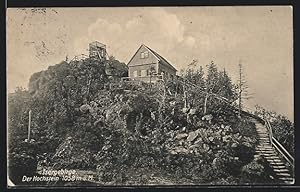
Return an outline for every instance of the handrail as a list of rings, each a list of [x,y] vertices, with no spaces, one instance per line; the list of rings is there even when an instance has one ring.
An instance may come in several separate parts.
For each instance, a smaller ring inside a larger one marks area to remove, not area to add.
[[[274,137],[272,132],[272,128],[268,120],[263,120],[266,122],[267,130],[268,128],[270,135],[269,133],[271,143],[275,148],[285,159],[294,169],[294,159],[292,155],[286,150],[284,146],[282,146],[278,140]]]
[[[273,136],[273,132],[272,127],[269,121],[264,118],[261,117],[257,115],[250,112],[245,111],[241,111],[248,116],[255,118],[265,125],[269,133],[269,139],[271,143],[271,144],[284,158],[294,169],[294,159],[292,155],[286,150],[284,146],[282,146],[278,140]]]
[[[276,143],[275,147],[278,148],[277,145],[281,148],[282,148],[284,152],[285,152],[288,157],[284,156],[287,161],[292,165],[293,168],[294,166],[294,159],[288,151],[282,146],[278,140],[273,137],[272,139],[274,144],[274,141]]]
[[[272,146],[273,144],[273,139],[272,141],[273,135],[273,133],[272,128],[269,122],[270,121],[268,121],[264,119],[263,119],[268,130],[269,134],[269,139],[271,143]]]

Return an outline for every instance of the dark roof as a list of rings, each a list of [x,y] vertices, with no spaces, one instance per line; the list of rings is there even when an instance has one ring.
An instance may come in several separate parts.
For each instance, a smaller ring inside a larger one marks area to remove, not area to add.
[[[169,63],[171,62],[169,62],[163,57],[156,52],[147,46],[145,44],[144,46],[150,50],[160,61],[163,61],[161,62],[167,65],[176,71],[178,70],[171,64]]]

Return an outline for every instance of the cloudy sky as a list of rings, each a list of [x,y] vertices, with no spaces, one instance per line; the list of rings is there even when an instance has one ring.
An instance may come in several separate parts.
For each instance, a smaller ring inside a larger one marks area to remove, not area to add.
[[[247,106],[252,107],[257,104],[286,115],[293,121],[293,43],[292,8],[279,6],[254,6],[252,7],[154,7],[110,8],[62,8],[33,10],[29,9],[7,9],[7,77],[8,91],[12,92],[16,86],[27,87],[29,78],[32,73],[47,69],[47,67],[66,59],[66,55],[70,59],[78,54],[87,53],[89,42],[96,40],[106,44],[108,53],[115,56],[119,60],[127,63],[140,45],[143,43],[155,50],[167,59],[179,70],[186,67],[193,59],[198,59],[198,66],[202,65],[204,68],[212,59],[220,69],[226,68],[235,82],[238,76],[238,63],[242,62],[249,87],[249,92],[253,93],[253,99],[247,101]]]

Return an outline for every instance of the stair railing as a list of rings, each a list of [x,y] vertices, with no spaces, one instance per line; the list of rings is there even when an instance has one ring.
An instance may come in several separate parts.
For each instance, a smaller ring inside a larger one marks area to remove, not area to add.
[[[264,119],[263,119],[265,123],[264,123],[267,128],[269,134],[267,135],[269,135],[269,139],[272,146],[273,146],[273,141],[272,137],[273,139],[273,134],[271,125],[270,125],[269,121],[268,121]]]
[[[269,132],[270,141],[272,146],[274,146],[274,147],[284,158],[294,169],[294,159],[292,155],[287,151],[273,135],[272,129],[271,125],[268,120],[264,119],[265,125],[267,128]]]
[[[292,155],[286,150],[274,136],[273,134],[273,130],[271,125],[269,121],[264,118],[259,116],[256,114],[250,111],[242,111],[243,114],[248,116],[249,117],[256,118],[254,119],[258,120],[265,125],[267,129],[269,134],[269,138],[271,145],[275,148],[277,152],[281,154],[286,161],[294,168],[294,159]]]

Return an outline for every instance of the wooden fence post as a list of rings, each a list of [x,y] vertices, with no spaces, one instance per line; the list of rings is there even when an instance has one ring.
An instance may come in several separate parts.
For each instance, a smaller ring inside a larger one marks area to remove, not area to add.
[[[29,143],[30,140],[30,136],[31,128],[31,115],[32,111],[30,110],[29,109],[29,114],[28,127],[28,139],[27,137]]]

